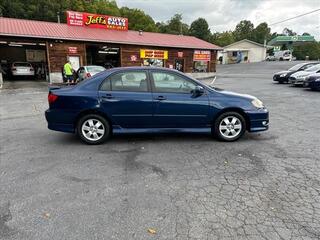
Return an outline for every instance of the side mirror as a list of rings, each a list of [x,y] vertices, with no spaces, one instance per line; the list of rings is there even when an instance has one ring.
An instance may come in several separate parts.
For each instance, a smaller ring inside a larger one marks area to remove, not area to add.
[[[200,96],[204,94],[204,92],[205,92],[203,87],[201,86],[196,86],[194,90],[192,92],[194,97],[195,96]]]

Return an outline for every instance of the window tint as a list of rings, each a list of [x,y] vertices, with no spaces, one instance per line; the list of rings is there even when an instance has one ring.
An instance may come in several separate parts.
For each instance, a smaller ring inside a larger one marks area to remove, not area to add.
[[[162,72],[152,72],[153,82],[154,82],[155,92],[179,93],[191,93],[191,91],[195,89],[196,85],[192,82],[178,75],[170,73]]]
[[[101,91],[111,91],[111,88],[110,79],[106,79],[102,84],[100,88]]]
[[[114,91],[123,91],[140,92],[144,92],[148,91],[147,86],[147,77],[146,72],[138,71],[132,71],[128,72],[120,73],[112,75],[109,79],[111,82],[111,90]]]

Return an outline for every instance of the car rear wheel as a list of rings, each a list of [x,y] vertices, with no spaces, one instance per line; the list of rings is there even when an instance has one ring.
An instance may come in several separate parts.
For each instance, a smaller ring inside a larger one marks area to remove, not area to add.
[[[90,114],[81,118],[78,122],[77,131],[78,135],[82,141],[86,142],[85,143],[94,145],[96,144],[100,144],[107,140],[110,136],[110,126],[108,122],[104,118],[99,115],[94,114]]]
[[[246,129],[246,123],[244,117],[240,114],[236,112],[228,112],[221,114],[216,120],[214,126],[214,135],[220,140],[229,142],[238,140],[244,133]]]

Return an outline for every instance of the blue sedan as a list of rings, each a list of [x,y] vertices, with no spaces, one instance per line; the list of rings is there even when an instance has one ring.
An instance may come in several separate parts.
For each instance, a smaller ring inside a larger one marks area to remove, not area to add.
[[[162,68],[138,67],[116,68],[104,71],[82,82],[75,86],[58,89],[51,89],[48,94],[49,108],[45,113],[49,129],[64,132],[76,133],[87,144],[101,144],[113,134],[128,133],[151,133],[186,132],[211,133],[219,139],[225,141],[234,141],[240,138],[246,130],[252,132],[268,130],[269,120],[268,111],[260,100],[252,96],[234,93],[210,87],[178,71]]]

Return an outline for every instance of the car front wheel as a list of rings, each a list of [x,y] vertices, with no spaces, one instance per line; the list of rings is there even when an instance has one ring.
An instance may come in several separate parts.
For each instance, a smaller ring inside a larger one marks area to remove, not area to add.
[[[244,117],[240,114],[236,112],[228,112],[221,114],[216,120],[214,126],[214,135],[220,140],[229,142],[238,140],[244,133],[246,129],[246,125]]]
[[[107,140],[110,136],[110,126],[108,122],[102,117],[98,115],[94,114],[90,114],[83,117],[78,121],[77,132],[77,133],[81,140],[88,144],[96,145],[94,144],[100,144]]]

